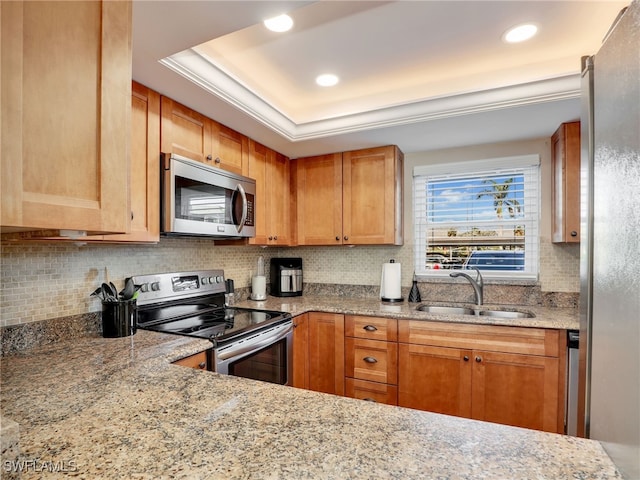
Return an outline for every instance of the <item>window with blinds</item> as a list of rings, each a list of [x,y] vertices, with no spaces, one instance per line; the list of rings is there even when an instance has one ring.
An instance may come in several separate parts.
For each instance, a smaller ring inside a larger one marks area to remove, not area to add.
[[[486,278],[536,278],[538,274],[540,179],[538,154],[523,156],[459,163],[418,166],[414,168],[414,224],[416,245],[415,258],[415,270],[418,275],[448,275],[451,269],[479,268]]]

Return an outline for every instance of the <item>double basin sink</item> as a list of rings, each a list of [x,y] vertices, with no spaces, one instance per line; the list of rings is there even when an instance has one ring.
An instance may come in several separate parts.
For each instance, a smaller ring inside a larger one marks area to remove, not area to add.
[[[529,312],[501,310],[490,310],[474,309],[465,307],[442,306],[422,304],[415,308],[419,311],[437,314],[462,315],[484,316],[496,318],[514,319],[523,318],[532,318],[536,316]]]

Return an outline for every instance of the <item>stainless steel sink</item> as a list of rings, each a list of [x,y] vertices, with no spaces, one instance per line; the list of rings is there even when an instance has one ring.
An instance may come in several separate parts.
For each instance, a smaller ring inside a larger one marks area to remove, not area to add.
[[[419,311],[437,314],[463,315],[474,315],[475,313],[474,309],[463,307],[437,306],[432,305],[420,305],[415,308]]]
[[[509,311],[489,310],[484,310],[479,312],[479,315],[484,316],[499,318],[513,319],[522,318],[533,318],[536,316],[528,312]]]

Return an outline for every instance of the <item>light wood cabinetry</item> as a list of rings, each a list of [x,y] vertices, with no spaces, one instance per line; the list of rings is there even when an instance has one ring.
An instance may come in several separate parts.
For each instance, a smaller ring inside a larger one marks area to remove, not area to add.
[[[207,350],[199,353],[183,358],[174,362],[174,364],[203,370],[207,370],[208,363],[207,360]]]
[[[559,433],[564,432],[564,391],[566,355],[561,331],[530,328],[456,324],[400,320],[398,329],[399,355],[398,405],[505,424]]]
[[[1,110],[2,232],[39,231],[48,236],[59,235],[61,230],[77,230],[92,233],[124,233],[129,231],[130,214],[128,182],[131,90],[131,2],[2,2],[0,6],[2,55]]]
[[[397,405],[398,354],[397,333],[397,320],[384,318],[347,315],[345,319],[345,356],[346,396]]]
[[[563,123],[552,137],[552,217],[553,221],[552,230],[552,238],[554,243],[580,243],[580,153],[581,146],[580,137],[580,122]]]
[[[312,312],[308,314],[309,329],[308,333],[309,355],[309,389],[316,391],[340,395],[344,395],[345,389],[345,377],[344,316],[340,314]]]
[[[303,314],[298,316],[294,317],[293,322],[294,327],[293,334],[293,373],[292,386],[298,388],[309,389],[309,323],[308,314]]]
[[[292,241],[291,234],[290,205],[290,170],[288,158],[250,139],[247,175],[256,180],[256,234],[254,238],[249,239],[249,244],[258,245],[290,245]]]
[[[297,208],[296,216],[297,239],[298,245],[381,244],[403,245],[402,200],[403,168],[403,154],[396,146],[376,148],[297,159],[293,162],[293,169]]]
[[[245,136],[183,105],[168,97],[161,96],[161,152],[166,153],[174,153],[211,166],[221,168],[241,175],[243,171],[243,164],[248,161],[249,139]]]
[[[130,179],[131,216],[130,233],[121,235],[107,235],[103,237],[103,241],[114,242],[159,242],[159,193],[160,171],[160,94],[138,83],[133,82],[131,104],[132,109],[131,124],[131,156]]]

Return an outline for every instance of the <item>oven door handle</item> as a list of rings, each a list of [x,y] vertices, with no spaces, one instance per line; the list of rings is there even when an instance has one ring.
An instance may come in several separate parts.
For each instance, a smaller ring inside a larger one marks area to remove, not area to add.
[[[293,330],[292,323],[291,323],[282,331],[281,327],[274,333],[267,336],[261,335],[256,339],[250,341],[246,341],[236,347],[232,345],[222,352],[219,349],[216,353],[217,360],[225,360],[251,352],[265,346],[271,345],[284,338]]]

